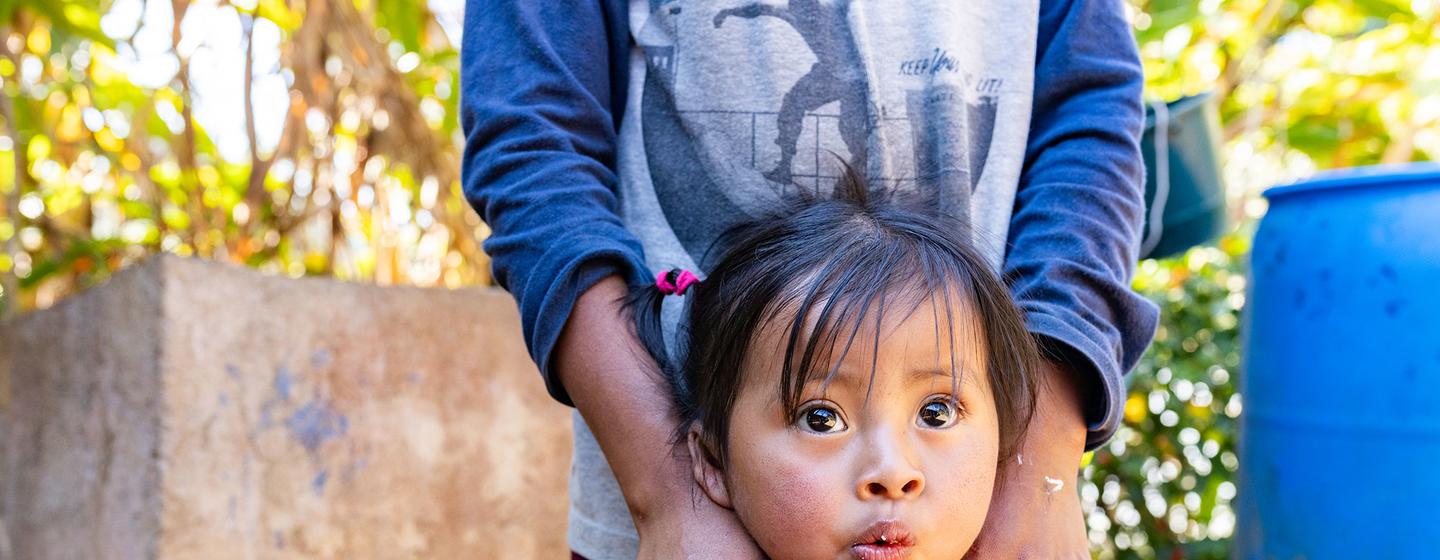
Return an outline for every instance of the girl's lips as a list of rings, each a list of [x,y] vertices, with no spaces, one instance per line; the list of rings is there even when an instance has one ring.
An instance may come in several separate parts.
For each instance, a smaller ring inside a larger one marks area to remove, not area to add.
[[[914,539],[907,525],[899,521],[882,521],[874,524],[864,531],[851,547],[858,560],[899,560],[908,558],[914,546]]]
[[[851,549],[857,560],[902,560],[910,557],[912,547],[908,546],[892,545],[878,545],[865,544],[861,545],[854,545]]]

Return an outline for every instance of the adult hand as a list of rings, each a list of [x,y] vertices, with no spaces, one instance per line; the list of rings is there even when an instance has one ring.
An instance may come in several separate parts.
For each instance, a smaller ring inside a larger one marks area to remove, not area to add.
[[[669,391],[632,331],[633,320],[623,313],[620,303],[627,291],[624,282],[615,276],[599,282],[580,296],[558,342],[555,366],[575,405],[590,426],[620,486],[640,537],[641,559],[760,558],[759,551],[732,512],[712,502],[696,484],[688,452],[671,442],[678,421],[672,414]]]
[[[984,527],[965,559],[975,560],[1031,558],[1087,560],[1091,558],[1077,485],[1077,472],[1083,455],[1086,431],[1073,372],[1047,361],[1042,367],[1035,414],[1018,457],[1009,458],[1005,476],[998,478]]]

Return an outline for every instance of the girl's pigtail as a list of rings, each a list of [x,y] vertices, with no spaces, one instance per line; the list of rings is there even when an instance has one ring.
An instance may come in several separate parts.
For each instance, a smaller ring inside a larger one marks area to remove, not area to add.
[[[682,420],[689,419],[693,408],[693,402],[678,360],[672,357],[665,342],[662,315],[664,296],[674,294],[682,294],[689,287],[700,281],[688,271],[671,270],[657,275],[655,284],[632,286],[624,305],[633,317],[635,334],[646,351],[658,366],[659,374],[665,379],[678,415]]]

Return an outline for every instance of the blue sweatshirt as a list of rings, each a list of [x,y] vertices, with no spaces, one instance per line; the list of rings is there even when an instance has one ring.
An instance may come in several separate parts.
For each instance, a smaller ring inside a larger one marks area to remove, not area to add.
[[[605,276],[619,275],[631,283],[651,282],[646,246],[622,216],[622,128],[642,104],[635,89],[637,72],[667,71],[672,85],[685,76],[653,53],[671,53],[678,23],[646,20],[654,30],[632,29],[634,9],[674,17],[712,17],[711,13],[681,12],[680,3],[652,0],[469,1],[466,9],[461,78],[461,122],[467,139],[462,164],[463,189],[468,200],[492,230],[483,247],[493,260],[494,276],[518,301],[525,340],[550,392],[560,403],[571,401],[555,375],[551,359],[553,348],[578,295]],[[979,71],[955,78],[960,102],[971,103],[971,111],[954,119],[984,117],[990,82],[1024,85],[1017,160],[993,253],[1045,355],[1079,374],[1088,429],[1087,449],[1102,445],[1118,428],[1126,394],[1122,378],[1136,363],[1153,336],[1159,309],[1138,295],[1128,285],[1135,264],[1143,209],[1143,161],[1137,143],[1143,122],[1141,63],[1120,0],[1043,0],[1021,25],[1033,25],[1033,46],[1025,33],[1025,64],[1034,63],[1024,80],[993,79]],[[753,144],[762,152],[754,170],[800,182],[805,146],[813,152],[823,147],[787,133],[784,112],[750,112],[761,119],[778,119],[775,146],[753,140],[764,125],[748,125]],[[940,49],[894,64],[898,75],[963,73],[967,61],[960,55]],[[822,69],[827,53],[847,54],[846,48],[809,45],[817,61],[806,76],[850,84],[867,78]],[[728,20],[714,14],[714,30],[741,33],[740,25],[781,25],[759,22],[760,8],[732,11]],[[856,135],[843,127],[857,115],[838,94],[840,122],[834,145],[851,148]],[[957,181],[976,193],[984,193],[980,167],[998,165],[976,160]],[[859,165],[882,174],[892,165],[883,156],[860,160]],[[910,111],[928,110],[935,96],[910,101]],[[871,136],[883,133],[884,119],[872,116]],[[908,168],[911,177],[937,176],[920,166]],[[800,111],[820,126],[826,115]],[[803,34],[798,16],[784,20]],[[821,181],[824,173],[815,168],[810,181]],[[657,177],[660,167],[651,162],[648,173]],[[858,21],[864,13],[841,14]]]

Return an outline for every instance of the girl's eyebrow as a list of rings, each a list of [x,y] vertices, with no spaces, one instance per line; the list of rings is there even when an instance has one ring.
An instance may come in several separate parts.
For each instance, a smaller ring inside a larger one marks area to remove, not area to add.
[[[910,374],[911,378],[914,379],[936,376],[943,377],[951,377],[951,372],[935,368],[920,368],[918,369],[913,369]]]
[[[867,372],[863,374],[851,368],[840,368],[830,383],[826,384],[826,379],[822,376],[815,376],[807,382],[806,386],[817,385],[821,386],[825,385],[842,384],[850,386],[853,390],[862,390],[872,380]],[[952,377],[951,372],[945,369],[937,368],[916,368],[909,371],[909,381],[924,381],[938,377],[948,379]],[[973,380],[967,379],[966,370],[957,366],[961,384],[974,384]]]
[[[937,377],[947,378],[948,379],[952,377],[952,373],[946,369],[934,368],[917,368],[910,371],[910,379],[912,382],[919,381],[923,381]],[[959,385],[971,385],[978,390],[983,390],[974,375],[966,375],[973,373],[957,363],[955,375],[959,377]]]

